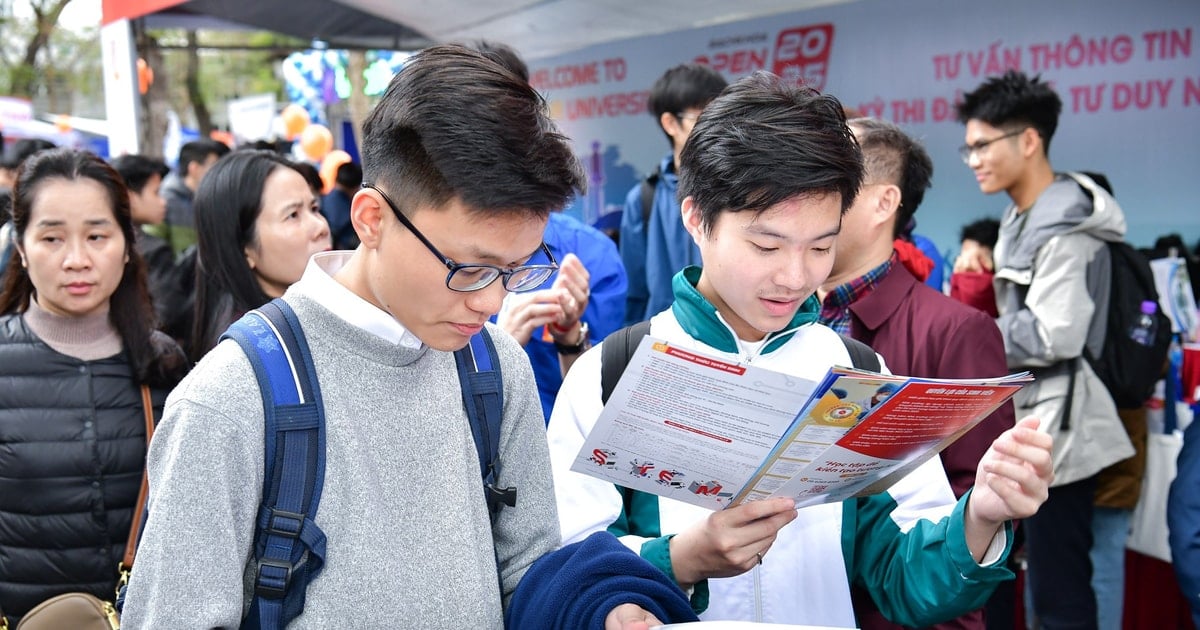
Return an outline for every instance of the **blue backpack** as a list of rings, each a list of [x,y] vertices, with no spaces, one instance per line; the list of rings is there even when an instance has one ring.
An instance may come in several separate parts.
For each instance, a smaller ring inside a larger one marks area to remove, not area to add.
[[[321,572],[325,559],[326,537],[313,520],[318,509],[325,468],[325,420],[322,400],[309,347],[297,317],[285,301],[277,299],[235,321],[222,337],[236,340],[251,361],[262,393],[265,417],[264,442],[265,460],[263,494],[256,523],[254,600],[242,628],[278,629],[284,627],[303,612],[306,587]],[[493,523],[503,505],[515,506],[516,488],[497,488],[499,441],[503,402],[502,380],[495,348],[485,328],[455,355],[464,403],[477,450],[486,501]]]

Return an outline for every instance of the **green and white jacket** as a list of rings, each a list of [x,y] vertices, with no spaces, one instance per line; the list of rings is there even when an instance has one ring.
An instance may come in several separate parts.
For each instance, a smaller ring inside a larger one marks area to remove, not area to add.
[[[998,583],[1013,576],[1003,565],[1011,546],[1011,526],[998,535],[982,567],[971,557],[964,535],[963,513],[969,493],[956,503],[938,458],[932,458],[885,493],[866,498],[803,508],[796,519],[780,531],[763,564],[740,576],[710,580],[697,586],[692,599],[702,618],[835,626],[856,626],[849,593],[851,583],[863,585],[874,597],[881,611],[894,622],[909,626],[925,626],[981,607]],[[563,382],[547,430],[564,545],[582,539],[593,532],[610,528],[625,544],[671,575],[668,538],[707,517],[710,511],[689,504],[648,495],[626,515],[620,494],[614,485],[568,470],[601,411],[600,350],[593,349],[578,359]],[[833,364],[850,365],[850,357],[836,332],[815,322],[819,306],[815,298],[809,298],[787,329],[748,350],[694,286],[700,270],[689,267],[674,278],[675,305],[651,319],[651,335],[684,347],[818,381]]]

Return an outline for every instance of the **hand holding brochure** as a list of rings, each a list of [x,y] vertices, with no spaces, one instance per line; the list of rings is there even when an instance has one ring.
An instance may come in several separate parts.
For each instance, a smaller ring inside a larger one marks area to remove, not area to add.
[[[954,380],[915,378],[835,367],[818,383],[762,368],[713,357],[647,336],[643,339],[572,466],[572,470],[627,487],[713,509],[722,509],[748,501],[780,496],[794,497],[798,507],[880,492],[963,435],[1033,379],[1028,372],[990,379]]]

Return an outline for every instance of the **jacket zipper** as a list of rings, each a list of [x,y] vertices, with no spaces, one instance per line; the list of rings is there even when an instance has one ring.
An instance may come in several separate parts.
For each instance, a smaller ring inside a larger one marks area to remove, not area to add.
[[[757,566],[753,569],[754,583],[754,598],[755,614],[754,618],[756,622],[763,622],[761,587],[761,566]]]

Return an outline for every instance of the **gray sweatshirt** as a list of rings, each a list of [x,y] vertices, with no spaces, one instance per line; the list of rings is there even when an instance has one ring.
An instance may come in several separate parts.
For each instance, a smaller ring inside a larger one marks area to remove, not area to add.
[[[325,569],[308,588],[305,611],[289,628],[495,628],[502,627],[501,584],[506,601],[531,563],[560,544],[544,428],[531,368],[521,348],[503,332],[492,328],[504,379],[504,419],[502,427],[500,485],[518,487],[518,506],[501,510],[493,541],[473,439],[463,407],[452,353],[393,344],[342,320],[303,293],[303,281],[284,296],[302,322],[312,353],[326,411],[327,449],[324,488],[316,522],[329,538]],[[206,356],[172,394],[148,455],[151,510],[136,560],[122,621],[123,628],[236,628],[249,605],[254,523],[262,491],[264,410],[253,370],[238,345],[227,340]]]

